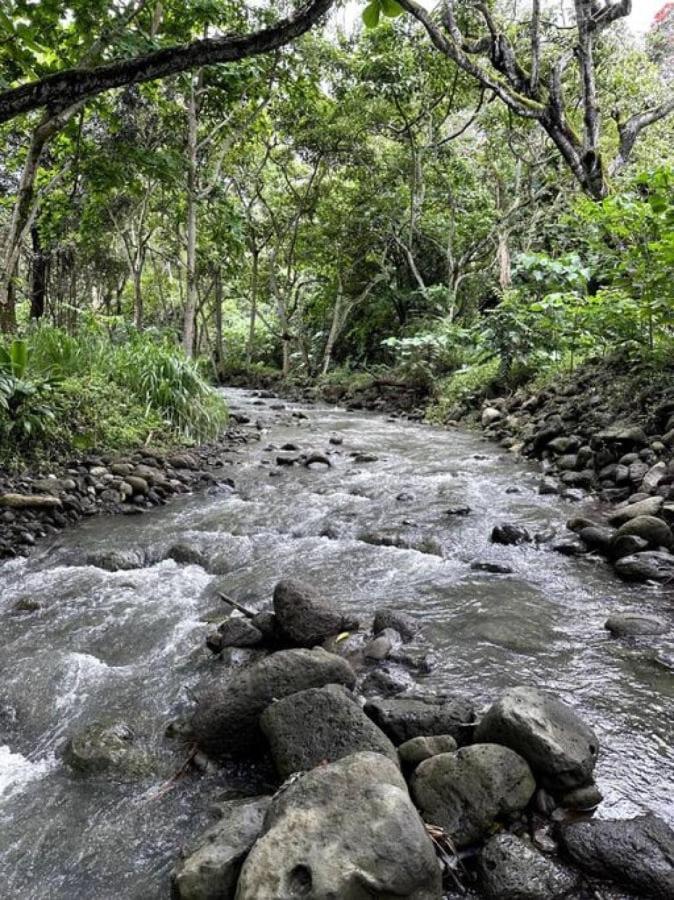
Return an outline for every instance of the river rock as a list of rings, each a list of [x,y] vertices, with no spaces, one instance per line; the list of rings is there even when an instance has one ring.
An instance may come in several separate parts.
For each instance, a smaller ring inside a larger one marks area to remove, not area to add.
[[[648,550],[649,546],[649,542],[634,534],[623,534],[619,536],[615,534],[610,543],[610,556],[613,561]]]
[[[418,620],[406,613],[395,610],[387,609],[378,609],[375,613],[373,627],[373,632],[375,635],[389,628],[397,631],[404,641],[411,641],[420,628],[420,624]]]
[[[86,560],[86,565],[93,566],[110,572],[123,571],[127,571],[144,567],[146,562],[145,552],[138,550],[127,549],[129,550],[107,550],[95,551],[87,555]]]
[[[456,741],[451,735],[436,735],[413,738],[398,746],[398,755],[401,763],[413,769],[425,760],[441,754],[454,752],[458,749]]]
[[[147,776],[152,772],[153,766],[152,761],[148,754],[134,746],[134,732],[124,723],[107,724],[94,722],[69,738],[63,749],[63,759],[70,768],[81,774],[94,775],[108,774],[126,779]]]
[[[28,495],[9,493],[0,495],[0,507],[4,507],[17,510],[28,509],[50,510],[59,508],[63,505],[60,499],[51,495]]]
[[[241,616],[236,616],[228,619],[221,624],[218,628],[218,632],[220,636],[222,648],[229,647],[249,647],[256,646],[262,643],[263,639],[263,634],[250,620]]]
[[[355,674],[347,661],[316,647],[312,650],[300,649],[280,651],[245,669],[235,672],[207,690],[198,702],[192,721],[196,742],[212,756],[235,755],[259,750],[263,740],[258,725],[260,715],[274,699],[280,699],[300,691],[333,683],[351,688],[355,687]]]
[[[597,760],[599,744],[596,734],[578,715],[575,711],[560,700],[531,687],[517,687],[505,691],[501,698],[491,706],[477,728],[475,736],[476,741],[503,744],[520,754],[529,764],[542,785],[551,790],[566,791],[589,783]]]
[[[620,444],[626,447],[640,447],[648,444],[648,439],[644,430],[640,426],[619,425],[605,430],[598,433],[593,443],[598,441],[610,444]]]
[[[313,900],[334,900],[338,898],[392,897],[413,900],[440,900],[442,893],[440,870],[431,841],[408,795],[405,783],[395,763],[379,753],[358,753],[328,765],[312,770],[277,794],[266,817],[263,835],[258,839],[243,866],[236,895],[237,900],[279,900],[283,898],[307,897]]]
[[[393,745],[383,732],[368,718],[354,699],[344,689],[332,684],[322,688],[314,688],[294,694],[267,707],[260,720],[260,726],[270,745],[272,757],[279,775],[284,779],[294,772],[307,771],[326,762],[332,762],[361,751],[380,752],[397,762],[397,755]]]
[[[614,526],[619,527],[631,520],[643,516],[657,516],[662,508],[664,501],[663,497],[655,496],[622,507],[615,510],[608,518],[609,523]]]
[[[632,637],[648,635],[657,635],[666,633],[669,630],[666,622],[662,619],[634,614],[623,614],[613,616],[608,619],[605,624],[605,628],[615,637]]]
[[[262,829],[265,814],[272,798],[266,797],[227,801],[219,807],[223,818],[202,834],[186,852],[185,856],[176,866],[171,874],[171,887],[173,900],[233,900],[242,863]]]
[[[648,552],[641,552],[618,560],[615,564],[615,570],[620,577],[626,580],[643,581],[652,581],[666,583],[674,582],[674,555],[666,552],[650,551]]]
[[[579,533],[580,538],[589,550],[599,553],[604,556],[608,556],[611,551],[612,541],[616,534],[615,529],[603,526],[592,526],[582,529]]]
[[[674,544],[674,537],[670,528],[663,520],[653,516],[639,516],[632,519],[620,527],[616,536],[633,535],[639,537],[648,542],[652,548],[662,547],[671,548]]]
[[[559,836],[562,847],[575,863],[594,877],[604,878],[622,885],[645,896],[662,899],[674,897],[674,831],[661,819],[651,814],[628,820],[595,820],[575,822],[562,828]]]
[[[533,540],[527,529],[522,526],[510,523],[504,523],[495,526],[492,531],[491,536],[491,542],[506,545],[515,545],[529,543]]]
[[[481,851],[478,858],[480,885],[486,896],[495,900],[559,900],[576,895],[577,878],[557,864],[543,855],[528,842],[510,833],[502,833],[490,838]]]
[[[411,794],[425,821],[443,827],[457,847],[464,847],[484,837],[491,829],[498,818],[523,810],[528,805],[537,787],[528,764],[516,753],[508,748],[496,744],[478,743],[451,753],[437,755],[421,763],[416,769],[411,782]]]
[[[482,413],[481,420],[482,427],[487,428],[499,421],[503,418],[503,414],[499,409],[487,407]]]
[[[365,659],[379,661],[386,659],[394,650],[400,649],[402,643],[402,639],[398,632],[391,628],[386,628],[367,644],[364,650]]]
[[[324,599],[310,586],[298,581],[288,579],[277,583],[274,592],[274,612],[280,628],[293,644],[301,646],[312,646],[335,634],[353,629],[354,623],[347,620],[339,613],[332,610]]]
[[[434,697],[424,698],[405,697],[398,698],[370,700],[365,706],[365,712],[375,723],[397,746],[413,738],[440,735],[451,735],[460,744],[465,743],[470,735],[475,716],[473,706],[467,701],[459,698],[443,699]]]

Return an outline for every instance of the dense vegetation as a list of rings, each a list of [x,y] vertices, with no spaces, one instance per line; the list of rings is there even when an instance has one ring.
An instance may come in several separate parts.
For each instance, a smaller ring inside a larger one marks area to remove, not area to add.
[[[617,350],[668,366],[674,354],[674,131],[672,84],[674,4],[664,4],[644,43],[625,24],[632,3],[449,3],[442,14],[430,14],[410,0],[374,0],[363,8],[364,28],[338,12],[325,29],[309,27],[331,4],[314,2],[294,14],[224,2],[107,2],[40,3],[16,0],[0,7],[0,115],[4,152],[0,161],[1,323],[6,336],[0,360],[0,436],[4,456],[70,446],[127,446],[151,440],[204,439],[219,429],[226,413],[203,379],[277,372],[284,378],[345,379],[353,372],[395,370],[395,377],[421,382],[442,401],[492,380],[515,385]],[[182,57],[177,49],[188,37],[195,42]]]

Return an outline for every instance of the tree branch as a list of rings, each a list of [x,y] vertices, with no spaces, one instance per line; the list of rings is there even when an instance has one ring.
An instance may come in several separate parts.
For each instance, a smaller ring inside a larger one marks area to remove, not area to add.
[[[66,70],[0,93],[0,124],[20,114],[44,107],[58,111],[79,101],[127,84],[147,82],[203,66],[237,61],[251,56],[263,54],[287,44],[307,31],[330,9],[335,0],[311,0],[290,16],[271,27],[245,35],[226,35],[214,38],[206,38],[181,46],[170,47],[138,57],[116,61],[95,67]]]

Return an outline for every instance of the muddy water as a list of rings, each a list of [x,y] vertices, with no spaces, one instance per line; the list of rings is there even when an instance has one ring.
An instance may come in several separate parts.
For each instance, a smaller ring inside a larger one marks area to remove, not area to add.
[[[184,759],[185,749],[164,737],[166,722],[189,708],[191,690],[215,664],[203,646],[206,618],[219,608],[213,592],[219,588],[251,606],[268,601],[275,581],[286,575],[299,576],[318,585],[341,609],[364,617],[382,605],[408,610],[424,621],[419,645],[432,649],[436,664],[422,688],[469,695],[481,707],[506,686],[527,683],[554,690],[593,723],[603,743],[597,778],[606,798],[600,814],[613,818],[651,809],[672,820],[674,784],[672,639],[629,644],[610,639],[602,627],[609,613],[637,610],[674,619],[674,598],[655,588],[625,586],[600,562],[570,559],[545,549],[496,547],[487,540],[495,522],[516,521],[535,531],[562,530],[567,517],[589,509],[536,494],[538,474],[476,436],[330,408],[305,409],[305,420],[292,415],[302,407],[259,400],[244,392],[227,391],[232,404],[251,417],[250,442],[229,454],[228,473],[237,488],[185,498],[145,516],[91,521],[39,549],[31,559],[7,562],[0,569],[0,897],[40,899],[167,897],[167,875],[179,847],[205,824],[209,800],[248,783],[246,770],[183,778],[167,791],[161,787]],[[155,775],[132,784],[73,776],[60,762],[59,749],[70,732],[93,721],[125,720],[155,759]],[[191,542],[219,556],[221,576],[168,560],[145,568],[111,574],[82,563],[92,549],[146,548],[156,556],[174,541]],[[277,467],[276,449],[289,441],[304,450],[329,451],[333,468]],[[475,558],[511,566],[512,575],[489,575],[469,568]],[[40,602],[39,612],[17,614],[12,607],[23,596]],[[469,505],[469,516],[447,516],[446,509]],[[328,442],[337,434],[344,440],[339,447]]]

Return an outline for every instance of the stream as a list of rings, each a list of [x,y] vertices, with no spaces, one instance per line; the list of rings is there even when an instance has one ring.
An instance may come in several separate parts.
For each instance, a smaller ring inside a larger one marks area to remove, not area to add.
[[[30,558],[11,560],[0,567],[1,666],[0,689],[0,896],[22,900],[147,900],[168,896],[168,874],[181,847],[209,822],[208,803],[229,791],[247,789],[251,778],[245,767],[183,777],[164,791],[162,787],[185,759],[185,747],[163,735],[168,721],[190,710],[191,694],[205,674],[222,665],[205,649],[206,619],[225,610],[214,594],[218,588],[250,607],[269,603],[275,582],[290,575],[316,585],[337,607],[366,621],[378,606],[410,611],[424,623],[417,644],[430,650],[436,663],[429,675],[417,677],[424,689],[466,695],[483,708],[506,686],[529,684],[549,689],[577,709],[596,730],[602,744],[596,779],[605,797],[599,816],[629,817],[649,809],[674,822],[674,642],[671,637],[628,642],[612,639],[602,626],[611,613],[637,611],[674,620],[673,596],[660,588],[624,585],[600,560],[569,558],[540,546],[508,547],[489,544],[489,535],[496,522],[514,521],[536,532],[562,531],[569,516],[592,513],[592,503],[573,504],[536,493],[541,473],[474,434],[324,406],[311,407],[255,397],[251,392],[227,389],[230,405],[251,418],[248,443],[231,446],[223,472],[236,487],[184,497],[143,516],[94,519],[40,545]],[[155,776],[131,783],[74,775],[60,761],[59,751],[68,735],[90,722],[124,720],[158,760]],[[144,568],[112,573],[82,563],[92,549],[161,548],[177,541],[198,543],[225,557],[229,571],[219,576],[169,559]],[[277,448],[290,442],[307,451],[329,452],[333,467],[276,466]],[[469,568],[475,558],[511,566],[513,575],[496,575]],[[23,597],[40,602],[38,611],[17,613],[13,606]],[[470,506],[469,515],[447,515],[448,508]]]

